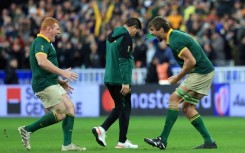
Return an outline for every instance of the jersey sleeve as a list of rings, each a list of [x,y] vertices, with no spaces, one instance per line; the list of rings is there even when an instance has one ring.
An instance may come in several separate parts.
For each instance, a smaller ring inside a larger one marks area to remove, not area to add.
[[[186,47],[182,42],[178,41],[173,41],[171,45],[171,47],[172,51],[176,53],[178,56],[179,58],[181,54]]]
[[[130,51],[132,47],[132,39],[130,35],[128,34],[123,36],[120,46],[119,57],[120,58],[130,58]]]
[[[119,60],[119,68],[121,73],[122,81],[123,79],[123,84],[130,84],[130,80],[131,74],[130,76],[130,71],[132,71],[132,69],[130,61],[130,53],[132,46],[132,37],[131,39],[130,35],[125,35],[122,40],[121,45],[120,43]]]
[[[35,56],[38,54],[46,54],[47,55],[48,54],[49,46],[47,44],[40,42],[41,43],[36,43],[34,47],[34,52]]]

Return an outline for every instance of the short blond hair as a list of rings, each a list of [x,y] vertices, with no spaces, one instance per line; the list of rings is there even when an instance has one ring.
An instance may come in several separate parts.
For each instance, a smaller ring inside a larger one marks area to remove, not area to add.
[[[41,29],[46,29],[46,27],[49,27],[47,26],[52,27],[53,27],[55,23],[59,24],[59,20],[58,22],[55,18],[51,17],[47,17],[42,21],[41,25]]]

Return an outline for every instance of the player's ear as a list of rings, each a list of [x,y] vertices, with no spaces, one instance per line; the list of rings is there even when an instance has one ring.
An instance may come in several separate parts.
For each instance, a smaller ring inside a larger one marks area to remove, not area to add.
[[[49,26],[46,27],[48,32],[52,31],[51,30],[51,27]]]
[[[163,34],[165,32],[163,28],[160,28],[160,30]]]

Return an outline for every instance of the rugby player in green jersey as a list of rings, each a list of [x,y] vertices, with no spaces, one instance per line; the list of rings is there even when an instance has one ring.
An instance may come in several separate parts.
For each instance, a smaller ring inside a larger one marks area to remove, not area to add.
[[[49,112],[34,123],[24,126],[19,127],[18,130],[21,136],[21,139],[25,149],[30,151],[31,147],[30,142],[30,137],[32,133],[40,129],[54,124],[63,121],[62,126],[64,138],[63,144],[61,147],[61,151],[82,151],[86,149],[86,148],[78,146],[72,143],[72,133],[74,122],[75,108],[73,103],[66,92],[70,92],[74,89],[68,84],[68,80],[72,81],[77,79],[78,75],[70,71],[70,68],[63,70],[58,67],[57,54],[52,42],[54,42],[57,35],[60,34],[59,22],[55,19],[51,17],[46,17],[41,24],[40,32],[34,40],[31,45],[30,50],[30,57],[29,57],[32,74],[32,88],[34,92],[41,100],[43,105]],[[59,75],[67,79],[63,80],[57,76]],[[51,137],[47,135],[47,140]]]
[[[105,121],[100,126],[92,128],[92,131],[95,137],[97,142],[102,146],[106,146],[105,133],[110,127],[118,118],[119,121],[119,139],[116,148],[138,148],[138,145],[133,144],[127,139],[127,135],[130,117],[131,107],[131,92],[132,74],[132,70],[134,66],[134,59],[132,55],[132,51],[133,47],[132,38],[140,31],[141,27],[141,23],[139,19],[135,18],[130,18],[125,22],[124,26],[118,27],[116,28],[108,35],[106,45],[106,64],[105,71],[104,82],[110,93],[110,94],[114,101],[115,106]]]
[[[177,62],[181,66],[181,71],[176,75],[169,78],[168,80],[170,84],[176,84],[187,75],[187,76],[184,80],[175,91],[171,95],[169,99],[169,107],[167,113],[164,129],[159,137],[153,139],[147,138],[144,139],[145,142],[153,146],[164,150],[167,146],[168,137],[174,124],[177,119],[179,111],[180,104],[182,104],[181,110],[198,132],[203,136],[204,142],[202,145],[195,147],[195,149],[216,149],[217,145],[208,132],[200,115],[195,108],[196,104],[209,92],[212,81],[214,77],[214,68],[211,62],[207,57],[205,53],[196,40],[189,35],[185,33],[178,30],[173,30],[167,20],[159,16],[151,20],[148,26],[150,31],[151,35],[155,36],[159,41],[165,40],[171,49],[174,56]]]

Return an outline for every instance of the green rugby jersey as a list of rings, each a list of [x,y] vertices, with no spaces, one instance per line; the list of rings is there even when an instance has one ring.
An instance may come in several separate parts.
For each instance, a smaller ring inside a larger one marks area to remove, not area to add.
[[[132,70],[134,66],[134,59],[132,55],[132,38],[126,28],[122,26],[122,27],[115,28],[107,37],[106,48],[106,63],[104,79],[105,84],[109,83],[110,84],[118,85],[127,84],[131,84],[132,80]]]
[[[39,92],[52,85],[58,84],[58,75],[50,72],[44,69],[39,66],[37,60],[35,56],[38,54],[45,54],[47,55],[47,59],[51,62],[56,66],[58,67],[58,63],[57,58],[56,51],[54,47],[48,38],[41,34],[38,34],[37,36],[32,43],[30,49],[30,55],[29,57],[30,65],[32,73],[32,88],[35,93],[38,92]]]
[[[171,49],[174,56],[178,64],[182,67],[183,67],[184,61],[180,58],[179,57],[185,48],[188,48],[192,54],[196,61],[196,65],[195,66],[190,73],[207,74],[214,70],[213,64],[211,62],[206,55],[204,51],[199,44],[194,38],[187,34],[181,31],[177,30],[170,29],[167,35],[167,43]]]

